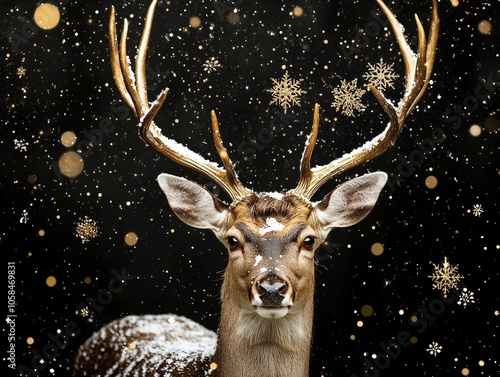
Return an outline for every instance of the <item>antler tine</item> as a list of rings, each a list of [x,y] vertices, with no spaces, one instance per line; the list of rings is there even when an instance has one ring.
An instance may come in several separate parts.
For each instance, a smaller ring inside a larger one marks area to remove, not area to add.
[[[110,54],[111,66],[114,80],[117,87],[123,99],[128,106],[132,109],[135,115],[135,106],[124,80],[124,76],[121,67],[117,37],[115,17],[115,10],[114,6],[111,6],[110,18],[109,23],[109,42]],[[128,28],[127,23],[125,23],[122,35],[126,35]]]
[[[139,119],[140,136],[156,151],[174,162],[191,169],[212,181],[224,190],[232,200],[237,200],[251,193],[249,189],[245,188],[238,179],[236,173],[222,142],[215,114],[212,110],[212,130],[216,147],[226,170],[222,169],[214,163],[205,159],[184,146],[164,136],[153,120],[164,102],[168,94],[168,88],[165,88],[150,106],[148,100],[146,74],[146,56],[152,25],[157,0],[153,0],[149,8],[145,20],[142,37],[139,44],[135,67],[135,74],[131,67],[126,52],[126,42],[129,23],[125,20],[119,47],[118,47],[114,7],[111,8],[109,30],[110,56],[113,76],[118,89],[125,102]]]
[[[363,163],[373,159],[387,150],[396,140],[404,124],[405,119],[423,95],[428,84],[432,71],[437,43],[439,27],[439,20],[436,0],[433,0],[433,11],[428,41],[426,39],[425,32],[419,18],[415,15],[418,32],[418,55],[414,54],[407,42],[401,27],[395,16],[381,0],[376,0],[387,17],[395,35],[402,54],[405,65],[405,91],[402,99],[396,108],[381,92],[371,85],[370,89],[390,119],[389,124],[383,132],[360,147],[348,153],[324,166],[319,166],[311,169],[309,165],[312,151],[308,141],[301,164],[301,172],[299,184],[293,191],[297,194],[310,199],[314,194],[326,181],[339,174]],[[316,138],[317,128],[314,123],[310,138]]]

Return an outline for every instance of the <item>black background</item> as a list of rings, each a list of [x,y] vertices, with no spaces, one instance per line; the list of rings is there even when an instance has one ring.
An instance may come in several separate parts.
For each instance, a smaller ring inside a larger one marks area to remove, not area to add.
[[[184,315],[216,331],[219,313],[219,291],[227,253],[210,232],[190,229],[173,215],[154,178],[163,171],[190,178],[217,191],[212,184],[159,156],[139,139],[132,114],[125,112],[111,75],[108,56],[107,29],[110,2],[67,1],[60,3],[61,21],[53,30],[38,29],[32,21],[37,2],[21,1],[1,5],[1,204],[0,247],[5,278],[8,260],[16,264],[16,363],[29,366],[35,351],[41,352],[58,329],[73,321],[79,330],[45,365],[39,376],[65,376],[83,340],[103,325],[126,314],[173,313]],[[498,376],[499,278],[496,195],[498,175],[497,135],[499,103],[496,88],[480,104],[472,99],[481,79],[499,80],[499,2],[461,1],[455,8],[450,1],[440,1],[441,32],[432,82],[394,146],[376,160],[360,166],[324,186],[314,199],[318,200],[342,181],[370,171],[382,170],[395,176],[421,140],[430,138],[433,130],[442,128],[446,136],[397,186],[387,186],[370,216],[353,228],[333,230],[328,245],[321,246],[316,276],[315,314],[310,376],[363,376],[363,361],[383,351],[379,348],[405,330],[419,339],[379,373],[385,376],[463,376],[467,367],[471,376]],[[381,31],[368,40],[355,42],[380,12],[373,1],[259,2],[242,0],[236,4],[239,23],[230,23],[232,3],[159,1],[148,54],[150,100],[167,84],[171,92],[157,119],[165,134],[216,161],[210,130],[209,110],[216,109],[225,144],[238,167],[242,182],[257,191],[276,191],[293,188],[298,180],[299,161],[316,101],[322,107],[320,134],[313,160],[320,165],[358,146],[383,130],[388,120],[369,92],[362,97],[367,109],[350,118],[332,108],[332,89],[356,78],[361,88],[368,63],[394,63],[399,83],[386,94],[396,102],[401,95],[404,67],[392,32]],[[409,322],[410,315],[440,298],[429,277],[446,256],[465,278],[460,283],[474,293],[475,302],[464,307],[452,302],[420,334]],[[281,79],[286,69],[292,79],[302,79],[301,106],[288,109],[287,125],[264,143],[258,133],[280,123],[281,108],[271,104],[271,78]],[[116,269],[137,277],[88,321],[75,308],[107,287]],[[66,150],[59,140],[64,131],[73,131],[79,139],[72,149],[80,153],[86,166],[82,174],[72,180],[61,175],[54,164]],[[431,12],[430,1],[406,1],[393,5],[413,47],[417,42],[413,13],[418,13],[427,30]],[[148,3],[116,1],[118,24],[126,17],[130,20],[129,53],[132,58]],[[86,215],[97,222],[101,235],[84,244],[75,235],[75,227]],[[81,151],[78,145],[108,117],[115,128]],[[202,65],[213,56],[222,64],[216,72],[206,72]],[[487,19],[494,25],[490,35],[479,33],[477,25]],[[137,245],[126,246],[123,236],[132,231],[139,236]],[[369,250],[376,241],[384,245],[384,254],[375,257]],[[362,305],[372,305],[375,314],[365,319],[360,313]],[[437,357],[426,351],[432,341],[443,347]],[[426,188],[425,179],[432,174],[439,182],[435,189]],[[482,133],[474,138],[468,130],[473,123],[482,127]],[[202,19],[201,28],[189,27],[193,15]],[[8,327],[3,320],[2,347],[7,344]],[[50,288],[45,283],[47,276],[56,276],[57,284]],[[485,212],[475,217],[471,209],[479,203]],[[300,18],[290,15],[296,5],[304,9]],[[250,139],[259,144],[254,154],[249,151]],[[15,139],[27,143],[26,150],[16,147]],[[9,371],[3,352],[1,370]],[[27,69],[24,76],[16,75],[19,67]],[[7,278],[2,292],[7,296]],[[7,297],[2,310],[7,314]]]

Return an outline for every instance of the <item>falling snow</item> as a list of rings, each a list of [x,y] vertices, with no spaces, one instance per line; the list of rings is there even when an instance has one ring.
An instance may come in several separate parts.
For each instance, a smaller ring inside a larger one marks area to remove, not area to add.
[[[65,324],[77,323],[82,331],[53,357],[40,360],[39,376],[68,377],[79,346],[105,323],[130,314],[183,313],[214,331],[219,327],[221,273],[228,260],[226,251],[211,231],[189,228],[177,218],[154,179],[161,173],[177,174],[206,186],[207,180],[157,154],[138,137],[135,116],[120,96],[110,72],[108,35],[109,3],[87,2],[6,2],[2,9],[2,95],[0,151],[2,203],[0,242],[2,256],[15,264],[17,301],[16,364],[30,367],[34,353],[48,351],[52,339],[64,340]],[[500,302],[489,293],[499,280],[498,203],[499,58],[500,25],[494,1],[438,1],[441,23],[436,59],[426,92],[406,119],[398,139],[383,155],[335,177],[324,185],[313,198],[315,211],[320,210],[323,197],[349,179],[379,170],[388,173],[388,180],[370,214],[356,226],[333,229],[318,249],[323,253],[315,272],[315,309],[310,376],[363,375],[365,355],[372,364],[385,361],[368,357],[383,352],[379,345],[395,341],[407,330],[417,343],[401,349],[402,353],[381,375],[456,376],[497,376],[499,362]],[[376,2],[324,1],[320,2],[159,1],[145,63],[149,102],[167,86],[170,93],[156,117],[152,134],[195,162],[220,164],[210,130],[210,110],[216,110],[224,143],[244,185],[279,200],[298,183],[301,151],[310,131],[314,104],[320,104],[320,127],[311,165],[326,166],[336,157],[365,153],[387,136],[388,117],[366,86],[374,84],[398,104],[404,80],[404,64],[397,40]],[[418,47],[415,13],[428,34],[433,0],[405,3],[383,0],[396,14],[413,51]],[[128,18],[128,56],[135,57],[149,1],[114,2],[119,33]],[[120,286],[111,271],[125,268],[138,277],[111,297],[106,294]],[[133,355],[142,345],[130,338],[122,358],[137,364]],[[266,269],[268,256],[256,251],[246,265]],[[444,347],[437,357],[425,351],[434,340]],[[375,241],[384,244],[384,252],[378,256],[369,251]],[[359,308],[371,304],[375,314],[363,318]],[[43,4],[51,7],[42,12],[42,18],[35,22],[35,10]],[[430,175],[439,183],[433,189],[424,184]],[[50,276],[58,277],[53,288],[43,282]],[[189,27],[193,16],[201,21],[200,28]],[[455,278],[445,278],[444,254],[449,271]],[[219,199],[229,200],[218,187]],[[129,234],[137,235],[132,247]]]
[[[15,149],[17,149],[22,152],[26,152],[27,150],[28,144],[26,141],[22,140],[14,139],[14,145]]]

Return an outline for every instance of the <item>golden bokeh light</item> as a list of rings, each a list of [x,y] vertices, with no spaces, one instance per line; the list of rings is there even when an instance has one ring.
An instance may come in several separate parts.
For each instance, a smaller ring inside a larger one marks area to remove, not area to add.
[[[293,10],[293,14],[295,17],[299,17],[303,15],[303,8],[299,6],[295,6]]]
[[[380,256],[384,251],[384,246],[380,243],[374,243],[371,247],[371,253],[376,256]]]
[[[481,126],[477,125],[473,125],[469,128],[469,132],[472,136],[476,137],[478,136],[482,133],[482,129]]]
[[[128,246],[134,246],[136,245],[138,241],[138,237],[136,233],[134,232],[128,232],[125,236],[124,238],[125,242]]]
[[[210,368],[212,371],[217,369],[218,367],[217,363],[213,362],[212,362],[209,367],[210,367]]]
[[[27,179],[30,184],[34,184],[36,182],[37,178],[35,175],[29,175]]]
[[[459,6],[459,0],[451,0],[451,3],[453,7],[455,7]]]
[[[38,231],[38,235],[41,237],[45,236],[45,230],[41,229]]]
[[[81,174],[84,168],[84,163],[82,158],[77,152],[71,151],[67,151],[60,157],[59,162],[59,168],[62,174],[68,178],[72,178],[76,177]]]
[[[479,32],[484,35],[488,35],[491,34],[492,28],[492,24],[490,21],[486,20],[483,20],[479,22],[478,27]]]
[[[463,376],[468,376],[470,372],[468,368],[463,368],[461,372]]]
[[[90,277],[85,277],[83,281],[84,281],[85,284],[90,284],[92,280]]]
[[[357,321],[356,325],[359,327],[362,327],[364,325],[363,321]]]
[[[366,317],[370,317],[374,312],[374,310],[372,306],[368,304],[362,306],[361,311],[362,316]]]
[[[432,176],[428,176],[425,180],[425,183],[426,187],[430,189],[434,189],[437,186],[438,182],[437,178],[436,177],[431,175]]]
[[[201,26],[201,22],[202,23],[200,18],[196,16],[194,16],[190,18],[190,26],[193,28],[199,28]]]
[[[77,138],[75,134],[71,131],[65,131],[61,136],[61,144],[66,147],[71,147],[74,145],[75,145]]]
[[[47,277],[46,281],[46,285],[49,287],[54,287],[56,285],[57,281],[57,280],[54,276],[51,276]]]
[[[227,17],[228,22],[234,25],[240,22],[240,15],[236,12],[230,12]]]
[[[55,28],[59,24],[60,20],[60,12],[57,6],[49,3],[42,3],[38,5],[34,13],[34,20],[36,25],[40,28],[45,30],[49,30]]]
[[[26,339],[26,343],[29,345],[30,345],[34,344],[35,340],[33,339],[35,338],[29,337]]]

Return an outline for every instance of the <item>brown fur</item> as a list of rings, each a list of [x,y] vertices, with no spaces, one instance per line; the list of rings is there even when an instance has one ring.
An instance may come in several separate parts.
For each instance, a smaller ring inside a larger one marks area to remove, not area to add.
[[[312,207],[311,203],[293,194],[287,194],[280,200],[264,194],[258,195],[254,193],[244,198],[232,206],[232,214],[231,223],[226,225],[228,229],[237,222],[242,222],[252,231],[257,234],[259,229],[265,225],[267,218],[273,217],[279,222],[286,225],[284,229],[275,236],[280,236],[286,233],[300,223],[307,222],[312,211]]]

